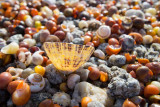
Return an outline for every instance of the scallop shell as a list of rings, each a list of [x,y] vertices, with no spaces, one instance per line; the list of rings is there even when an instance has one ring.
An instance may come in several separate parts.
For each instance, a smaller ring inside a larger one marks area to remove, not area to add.
[[[45,42],[44,44],[44,48],[48,56],[52,62],[53,64],[58,70],[63,71],[72,72],[76,70],[83,64],[87,61],[88,61],[88,60],[94,51],[94,47],[89,46],[81,45],[66,43],[55,42],[49,43],[50,42]]]
[[[109,26],[103,25],[102,26],[101,25],[97,31],[97,36],[102,39],[107,39],[111,34],[111,30]]]

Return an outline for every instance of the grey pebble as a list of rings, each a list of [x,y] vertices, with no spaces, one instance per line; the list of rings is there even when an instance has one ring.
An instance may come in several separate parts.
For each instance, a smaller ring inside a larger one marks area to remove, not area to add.
[[[82,44],[83,46],[84,43],[84,39],[80,38],[75,38],[71,41],[75,44]]]
[[[81,38],[82,35],[84,35],[84,32],[75,28],[76,29],[72,32],[70,33],[72,34],[74,38]]]
[[[150,62],[151,60],[151,62],[159,57],[159,52],[155,51],[149,51],[145,53],[145,58],[149,59]]]
[[[125,100],[123,99],[116,99],[114,106],[115,107],[122,107],[123,103]]]
[[[131,77],[131,75],[127,73],[123,74],[122,74],[115,77],[111,79],[110,83],[108,85],[108,89],[107,93],[111,96],[117,98],[124,98],[124,99],[132,97],[138,95],[140,91],[140,85],[138,81],[138,80],[135,79]]]
[[[103,43],[99,45],[97,49],[100,49],[102,51],[106,54],[106,48],[108,45],[108,43]]]
[[[137,58],[144,58],[144,56],[147,51],[146,47],[145,47],[142,45],[138,45],[137,47],[136,45],[133,52],[134,56],[135,54]]]
[[[92,66],[93,67],[97,67],[97,65],[92,63],[93,62],[87,62],[81,66],[83,67],[81,68],[88,69],[88,67]]]
[[[50,83],[54,85],[59,84],[63,82],[65,78],[64,75],[57,71],[56,70],[52,64],[51,64],[47,66],[46,65],[46,69],[45,76],[48,80]]]
[[[126,57],[122,55],[111,55],[108,60],[108,66],[116,66],[120,67],[126,64]]]

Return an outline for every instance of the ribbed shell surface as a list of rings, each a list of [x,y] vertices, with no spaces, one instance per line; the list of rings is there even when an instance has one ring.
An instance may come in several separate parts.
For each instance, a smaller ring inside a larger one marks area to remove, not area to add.
[[[87,61],[88,61],[90,57],[94,51],[94,47],[82,45],[72,44],[68,43],[52,42],[48,42],[44,43],[44,48],[49,58],[52,62],[55,67],[59,70],[64,71],[72,72],[76,70],[83,64]]]

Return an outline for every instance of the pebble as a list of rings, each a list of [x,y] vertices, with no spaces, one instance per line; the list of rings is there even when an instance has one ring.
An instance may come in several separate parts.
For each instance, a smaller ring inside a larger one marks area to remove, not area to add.
[[[64,79],[63,74],[60,73],[56,71],[56,70],[51,63],[50,65],[46,66],[46,71],[45,75],[49,82],[54,85],[61,83],[62,83],[62,82]]]
[[[130,17],[135,15],[136,16],[140,18],[144,19],[145,17],[144,13],[140,10],[136,10],[130,9],[126,11],[125,16]]]
[[[139,46],[135,46],[133,53],[133,54],[137,56],[137,58],[143,58],[145,54],[147,51],[147,49],[142,45],[137,45]]]
[[[81,82],[79,83],[75,86],[75,87],[72,97],[72,99],[74,99],[78,102],[80,102],[83,97],[86,96],[90,97],[92,100],[93,101],[97,101],[101,103],[105,106],[113,106],[113,99],[106,94],[106,91],[108,90],[102,89],[91,84],[87,82]]]
[[[7,34],[8,34],[6,29],[5,28],[1,28],[0,31],[0,37],[7,36]]]
[[[101,59],[105,59],[105,54],[100,50],[95,50],[94,52],[94,56]]]
[[[109,57],[108,64],[110,66],[114,66],[112,65],[117,66],[119,67],[122,66],[126,64],[126,57],[122,55],[112,55]]]
[[[145,53],[145,58],[149,59],[150,62],[151,60],[151,62],[159,57],[159,52],[155,51],[149,51]]]
[[[84,40],[80,38],[74,38],[72,41],[72,43],[77,44],[83,44],[84,42]]]
[[[124,99],[132,97],[138,95],[140,91],[140,85],[138,81],[139,80],[137,80],[133,78],[128,74],[126,73],[127,74],[123,74],[116,77],[112,78],[110,84],[109,82],[108,87],[109,91],[108,89],[108,94],[112,96],[112,97],[116,96],[118,98],[124,98]],[[123,87],[127,87],[125,89],[125,91]]]

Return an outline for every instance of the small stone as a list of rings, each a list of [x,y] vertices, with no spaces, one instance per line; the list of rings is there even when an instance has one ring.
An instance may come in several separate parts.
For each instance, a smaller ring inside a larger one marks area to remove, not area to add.
[[[146,47],[145,47],[142,45],[138,45],[134,47],[134,49],[133,54],[137,56],[137,58],[143,58],[145,54],[147,51]]]
[[[81,82],[82,81],[87,81],[89,72],[91,72],[87,69],[84,69],[80,67],[76,72],[79,76],[80,75]]]
[[[94,51],[94,56],[101,59],[105,59],[105,54],[102,52],[104,51],[102,51],[98,49]]]
[[[140,91],[140,86],[139,81],[131,77],[131,75],[127,73],[119,75],[116,77],[112,78],[110,83],[108,85],[108,90],[107,92],[110,96],[118,98],[124,98],[124,99],[132,97],[138,95]]]
[[[71,41],[75,44],[82,44],[83,45],[84,44],[84,40],[81,38],[76,38]]]
[[[91,101],[97,101],[104,105],[104,106],[108,106],[109,107],[113,106],[113,99],[107,95],[106,91],[107,91],[106,89],[102,89],[91,84],[87,82],[81,82],[79,83],[75,86],[74,91],[72,97],[74,99],[78,102],[80,103],[82,98],[85,97],[83,96],[89,97],[93,100]]]
[[[108,65],[107,61],[99,59],[98,60],[98,65],[105,64],[103,65]]]
[[[158,43],[153,43],[150,48],[154,50],[154,51],[158,51],[160,54],[160,44]]]
[[[151,61],[152,63],[152,61],[157,59],[159,56],[159,52],[155,51],[149,51],[145,53],[145,58],[149,59],[149,61]]]
[[[126,57],[122,55],[112,55],[109,57],[108,64],[110,66],[114,66],[112,65],[116,66],[119,66],[120,67],[126,64]]]
[[[100,49],[102,51],[106,54],[106,48],[108,45],[108,43],[103,43],[99,45],[97,49]]]
[[[62,75],[61,73],[56,71],[56,70],[52,64],[51,64],[47,66],[46,67],[46,71],[45,76],[51,84],[55,85],[58,84],[62,83],[62,82],[64,79],[63,73]]]
[[[72,32],[71,33],[73,36],[73,38],[81,38],[81,36],[85,33],[83,31],[76,29]]]
[[[98,61],[97,63],[98,59],[97,57],[91,57],[89,60],[89,62],[94,63],[92,64],[98,65]]]
[[[7,30],[5,28],[1,28],[0,31],[0,37],[5,36],[7,36]]]
[[[130,9],[126,11],[125,16],[130,17],[134,16],[134,15],[140,18],[144,19],[145,17],[144,12],[143,12],[140,10]]]
[[[92,66],[93,67],[97,67],[97,65],[92,63],[93,62],[87,62],[81,66],[82,68],[87,69],[88,69],[88,67]]]

